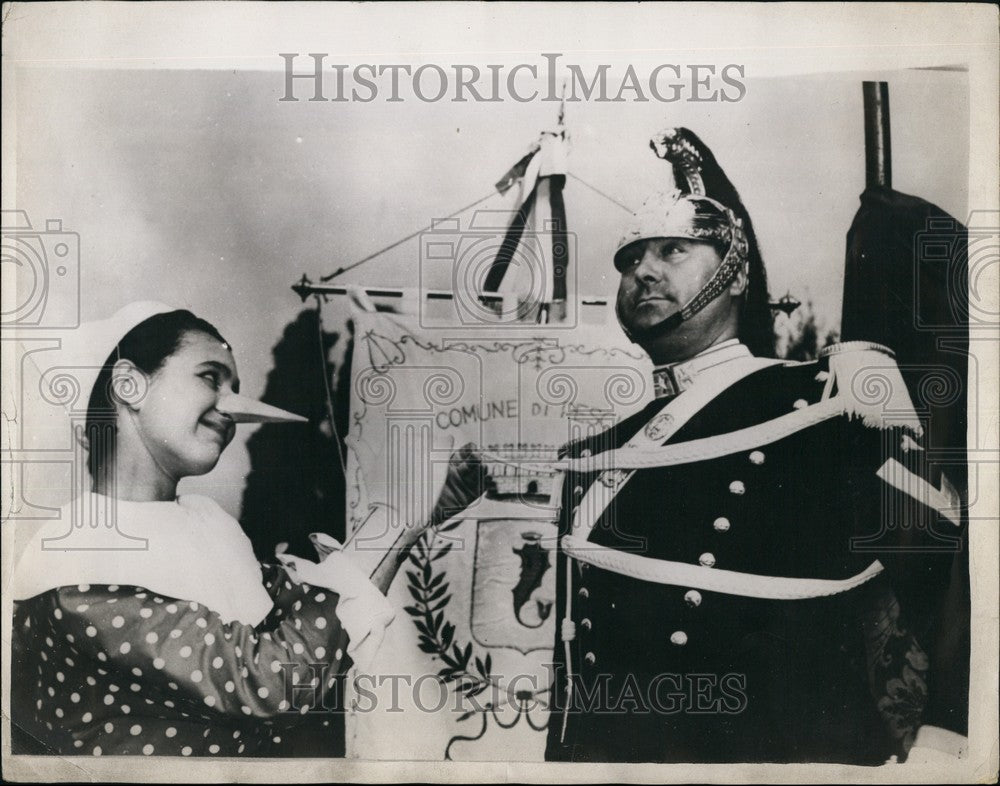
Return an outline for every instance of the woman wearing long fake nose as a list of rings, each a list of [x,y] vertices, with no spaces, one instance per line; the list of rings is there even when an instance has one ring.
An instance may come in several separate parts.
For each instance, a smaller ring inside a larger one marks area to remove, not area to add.
[[[332,538],[314,534],[320,563],[279,555],[274,566],[258,563],[240,525],[209,497],[176,494],[180,479],[209,472],[233,438],[237,422],[302,422],[300,417],[243,396],[232,349],[214,326],[189,312],[154,303],[132,303],[105,321],[86,325],[65,341],[60,366],[70,370],[86,407],[86,424],[76,434],[85,447],[91,487],[62,509],[60,519],[45,522],[28,534],[13,581],[12,720],[21,740],[33,741],[23,752],[83,755],[276,756],[310,707],[300,696],[326,709],[338,675],[370,660],[394,614],[384,595],[409,547],[430,527],[468,506],[482,491],[482,466],[468,445],[454,454],[436,504],[420,524],[382,538],[385,550],[373,572],[349,557]]]

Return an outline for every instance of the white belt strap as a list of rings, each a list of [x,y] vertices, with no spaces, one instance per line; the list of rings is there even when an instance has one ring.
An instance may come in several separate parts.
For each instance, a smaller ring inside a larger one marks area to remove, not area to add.
[[[837,580],[767,576],[724,570],[685,563],[656,559],[628,553],[596,544],[580,537],[565,534],[560,541],[565,553],[576,560],[620,574],[647,581],[739,596],[775,600],[792,600],[823,597],[839,594],[858,587],[883,571],[883,565],[876,559],[861,573],[847,579]]]
[[[695,415],[724,391],[748,376],[769,366],[784,364],[782,360],[746,356],[734,359],[706,370],[698,377],[698,383],[676,397],[651,419],[650,423],[658,422],[660,426],[651,435],[643,427],[628,442],[624,450],[654,450],[667,441]],[[569,464],[579,471],[588,472],[597,468],[593,461],[604,462],[607,470],[614,471],[612,475],[598,478],[580,502],[572,525],[575,532],[582,534],[590,532],[600,517],[633,474],[623,468],[627,465],[613,463],[618,451],[610,451],[593,458],[571,460]]]
[[[824,421],[843,415],[845,411],[843,402],[836,397],[803,408],[754,426],[711,437],[652,447],[626,447],[610,450],[587,458],[563,460],[561,466],[571,470],[592,472],[611,469],[634,470],[688,464],[751,450],[764,445],[771,444]]]
[[[483,452],[484,460],[488,462],[531,467],[533,471],[557,473],[568,470],[585,473],[613,470],[635,470],[680,465],[709,460],[750,450],[773,443],[825,421],[846,414],[844,403],[837,396],[750,427],[716,436],[657,446],[638,447],[629,445],[582,458],[541,461],[522,460],[515,462],[499,454]]]

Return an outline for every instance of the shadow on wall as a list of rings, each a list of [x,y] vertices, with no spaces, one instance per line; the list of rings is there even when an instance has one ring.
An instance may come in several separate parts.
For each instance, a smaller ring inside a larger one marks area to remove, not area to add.
[[[308,423],[263,425],[246,443],[252,467],[243,496],[241,522],[259,559],[272,562],[277,544],[285,542],[289,552],[314,560],[318,557],[308,537],[312,532],[324,532],[343,542],[345,526],[345,479],[337,451],[344,446],[335,434],[345,434],[349,415],[349,395],[336,396],[334,390],[349,391],[354,324],[347,323],[351,333],[339,372],[329,361],[330,352],[340,338],[339,334],[322,331],[317,312],[306,308],[285,328],[282,338],[273,349],[274,366],[268,376],[262,401],[308,417]],[[279,752],[268,754],[286,757],[343,757],[345,749],[343,707],[338,704],[328,711],[319,706],[291,725]],[[331,429],[327,397],[327,383],[331,392],[336,430]],[[344,676],[338,676],[334,697],[345,697]]]
[[[326,385],[322,376],[327,373],[338,434],[345,435],[349,410],[349,396],[334,394],[336,380],[341,391],[349,390],[351,340],[339,373],[326,359],[340,338],[338,333],[321,332],[317,311],[306,308],[287,326],[281,339],[273,349],[274,366],[268,376],[262,401],[305,416],[309,423],[263,425],[247,442],[251,467],[242,501],[241,523],[259,559],[272,560],[278,543],[287,543],[289,552],[311,559],[317,558],[308,536],[314,532],[324,532],[342,541],[344,537],[345,484],[343,470],[336,452],[344,447],[330,427]]]

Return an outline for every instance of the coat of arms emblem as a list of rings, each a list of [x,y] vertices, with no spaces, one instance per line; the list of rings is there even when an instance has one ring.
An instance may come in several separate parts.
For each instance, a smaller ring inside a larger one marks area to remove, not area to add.
[[[554,634],[555,614],[555,550],[557,527],[552,521],[521,519],[486,519],[478,521],[473,572],[471,627],[472,637],[484,647],[513,648],[525,654],[535,650],[551,648]]]

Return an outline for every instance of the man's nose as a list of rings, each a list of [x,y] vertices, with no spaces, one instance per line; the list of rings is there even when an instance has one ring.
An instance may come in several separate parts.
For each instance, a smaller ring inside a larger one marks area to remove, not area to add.
[[[652,248],[647,248],[644,251],[635,268],[635,276],[639,279],[646,281],[660,280],[662,274],[662,261]]]

